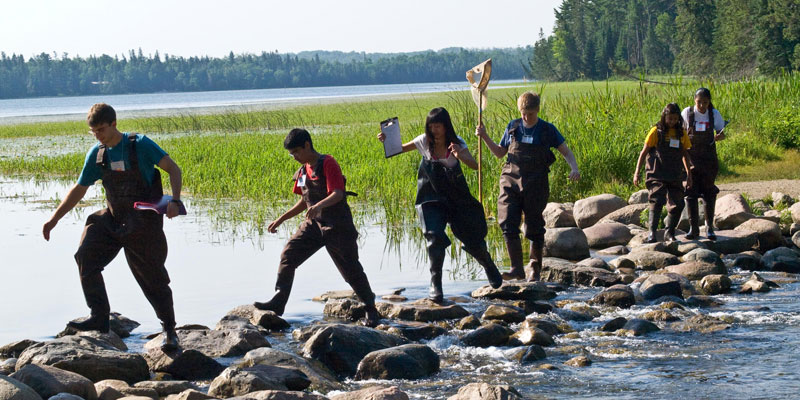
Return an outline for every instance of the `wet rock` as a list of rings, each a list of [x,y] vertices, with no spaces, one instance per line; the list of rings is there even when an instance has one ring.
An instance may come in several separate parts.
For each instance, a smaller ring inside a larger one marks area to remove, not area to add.
[[[148,381],[138,382],[133,386],[136,388],[145,388],[155,390],[155,391],[159,397],[166,397],[170,395],[182,393],[187,390],[193,389],[194,387],[190,382],[182,380],[174,380],[172,381]]]
[[[487,320],[502,321],[508,323],[518,323],[525,320],[525,311],[519,308],[511,306],[494,304],[489,306],[482,316],[482,320]]]
[[[97,400],[97,393],[91,380],[77,373],[68,371],[48,365],[27,364],[13,373],[10,377],[26,385],[32,389],[44,399],[47,399],[60,393],[70,393],[81,397],[86,400]]]
[[[461,338],[462,343],[467,346],[479,347],[504,346],[508,341],[509,337],[513,334],[512,330],[504,326],[494,323],[490,323],[469,333]]]
[[[462,318],[470,314],[462,307],[455,304],[443,305],[439,305],[426,299],[421,299],[414,302],[400,304],[380,302],[376,304],[379,313],[386,318],[400,319],[404,320],[424,322],[445,320]]]
[[[627,246],[633,250],[637,250],[638,247],[650,245],[645,242],[650,232],[646,230],[637,230],[635,233],[632,229],[633,238],[628,242]],[[659,229],[656,233],[656,238],[658,242],[663,244],[665,231],[664,229]],[[676,235],[680,235],[682,233],[676,230]]]
[[[734,254],[725,258],[728,259],[732,259],[731,267],[738,268],[749,271],[759,271],[765,269],[761,261],[761,256],[758,252],[752,251],[746,251],[746,252]]]
[[[258,331],[266,336],[270,331],[262,327],[252,324],[249,319],[235,315],[226,315],[218,322],[214,329],[217,330],[249,330]],[[196,329],[200,331],[204,329]],[[186,329],[183,326],[182,329]]]
[[[267,340],[259,331],[247,330],[186,330],[178,329],[177,332],[181,348],[185,350],[196,350],[210,357],[225,357],[240,356],[255,348],[264,347],[270,347],[270,343]],[[159,349],[163,339],[163,333],[161,333],[143,346],[145,350]]]
[[[770,271],[779,272],[800,273],[800,254],[786,247],[779,247],[765,253],[761,260],[765,268]]]
[[[474,298],[502,300],[523,300],[527,301],[548,300],[552,299],[556,297],[556,293],[545,285],[540,282],[520,282],[513,281],[509,282],[505,282],[500,288],[494,289],[489,286],[484,286],[477,289],[470,294]],[[458,316],[463,317],[464,315]]]
[[[601,194],[576,201],[574,207],[573,213],[578,227],[582,229],[592,226],[604,217],[612,212],[627,206],[627,202],[623,199],[613,194]]]
[[[669,322],[681,319],[666,310],[662,309],[650,311],[642,315],[642,319],[655,322],[657,321],[662,322]]]
[[[366,315],[365,304],[357,300],[347,299],[333,299],[326,302],[323,311],[324,316],[331,317],[353,321],[357,321]]]
[[[685,320],[672,323],[670,327],[675,331],[684,332],[712,333],[727,329],[731,326],[718,318],[703,314],[697,314]]]
[[[622,255],[630,253],[626,246],[622,245],[617,245],[619,246],[613,246],[605,249],[599,250],[598,249],[597,254],[602,255]]]
[[[533,344],[522,348],[515,348],[506,353],[506,357],[512,360],[516,361],[521,364],[531,363],[542,360],[546,358],[546,352],[541,346]]]
[[[324,303],[333,300],[343,300],[347,299],[354,300],[360,300],[352,289],[345,289],[343,290],[335,290],[326,292],[311,299],[313,300],[311,301],[322,302]]]
[[[573,214],[573,209],[571,204],[563,204],[551,202],[547,204],[542,214],[545,222],[545,227],[549,228],[570,227],[577,227]]]
[[[547,229],[545,234],[543,255],[547,257],[557,257],[576,261],[581,260],[590,256],[589,245],[586,236],[582,230],[578,228],[573,227],[571,228],[557,228]]]
[[[329,400],[409,400],[408,395],[396,386],[387,387],[373,386],[355,391],[333,395]]]
[[[742,195],[737,193],[732,193],[718,198],[717,197],[715,209],[714,224],[718,229],[723,230],[733,229],[746,221],[755,217],[752,212],[748,204]]]
[[[584,356],[577,356],[566,361],[564,364],[569,366],[576,367],[586,367],[592,364],[592,362],[588,357]]]
[[[19,357],[16,367],[18,371],[26,365],[33,363],[50,366],[77,373],[93,381],[98,381],[106,379],[118,379],[132,383],[148,379],[149,375],[147,363],[141,355],[120,351],[110,344],[101,340],[84,336],[67,336],[45,342],[29,347]]]
[[[627,285],[618,284],[610,287],[594,296],[591,301],[594,304],[600,304],[614,307],[629,308],[636,304],[635,296],[633,290]]]
[[[672,265],[676,265],[679,263],[679,259],[674,255],[668,253],[655,251],[641,251],[637,249],[625,256],[630,259],[641,269],[646,271],[657,270]]]
[[[585,267],[576,265],[572,272],[573,276],[572,280],[574,284],[578,285],[600,287],[609,287],[620,283],[620,279],[619,275],[602,268]]]
[[[408,301],[408,298],[404,296],[400,295],[397,295],[392,294],[388,295],[382,295],[380,299],[393,302],[404,302]]]
[[[758,274],[754,272],[749,279],[741,287],[739,293],[742,294],[758,293],[769,292],[773,287],[777,287],[778,285],[770,281],[766,280]]]
[[[686,304],[691,307],[705,307],[703,308],[712,307],[718,307],[724,305],[724,302],[721,301],[710,296],[700,295],[695,295],[687,298],[686,300]]]
[[[60,393],[50,397],[48,400],[86,400],[81,397],[73,394],[67,393]],[[125,399],[137,399],[137,397],[133,396],[132,397],[128,397]],[[143,399],[138,399],[141,400],[149,400],[149,398],[145,398]]]
[[[732,282],[727,275],[708,275],[703,277],[699,284],[701,291],[707,295],[715,295],[719,294],[726,293],[731,290]]]
[[[17,360],[16,358],[11,358],[0,361],[0,375],[9,375],[15,371],[16,364]]]
[[[643,319],[633,318],[635,319],[628,320],[622,329],[631,333],[635,336],[641,336],[651,332],[655,332],[660,330],[656,325],[649,321]]]
[[[405,339],[387,333],[361,326],[338,324],[332,324],[320,328],[303,344],[303,356],[320,361],[338,375],[343,376],[353,376],[356,372],[358,364],[365,355],[373,351],[397,346],[408,343]]]
[[[696,248],[684,254],[680,259],[681,261],[685,262],[694,261],[698,261],[710,264],[713,264],[719,267],[724,267],[724,263],[718,254],[708,249]]]
[[[272,390],[261,390],[259,391],[251,392],[240,396],[227,398],[227,400],[328,400],[327,397],[315,394],[294,391]]]
[[[740,253],[751,250],[758,244],[758,234],[755,232],[742,230],[738,231],[734,230],[721,230],[716,232],[717,240],[707,242],[708,248],[713,251],[719,254],[727,254]]]
[[[668,275],[663,275],[655,274],[647,277],[640,287],[641,295],[647,300],[653,300],[665,296],[674,296],[683,299],[681,285],[679,279]]]
[[[587,267],[602,269],[608,271],[612,271],[611,267],[606,263],[606,261],[601,258],[596,257],[593,257],[582,260],[574,265],[578,266]]]
[[[557,309],[556,312],[558,316],[565,320],[570,321],[591,321],[598,316],[594,313],[588,312],[584,309],[579,309],[575,310],[571,309]]]
[[[617,317],[607,322],[601,326],[600,330],[606,332],[614,332],[618,330],[623,328],[627,322],[628,322],[626,318],[622,317]]]
[[[534,301],[516,300],[507,302],[511,305],[522,309],[525,314],[526,315],[534,313],[542,314],[546,314],[553,310],[553,306],[545,301]]]
[[[252,305],[241,305],[228,312],[227,315],[237,316],[248,319],[252,324],[271,331],[278,331],[290,328],[290,324],[272,311],[259,310]]]
[[[389,333],[403,337],[411,341],[429,340],[447,333],[447,329],[433,324],[410,321],[409,322],[403,323],[396,322],[390,326],[386,326],[385,331]],[[479,321],[477,325],[481,325]],[[383,329],[380,326],[379,329]]]
[[[520,325],[520,329],[528,328],[532,329],[534,328],[539,329],[547,333],[548,335],[553,336],[558,335],[565,332],[560,327],[553,322],[541,319],[528,319]]]
[[[666,267],[663,271],[674,273],[681,275],[692,281],[701,280],[704,276],[718,274],[727,275],[727,270],[721,262],[718,264],[711,264],[699,261],[689,261],[679,264]]]
[[[43,400],[37,392],[27,385],[13,378],[2,375],[0,375],[0,399],[7,400]]]
[[[311,382],[309,389],[324,392],[328,392],[332,390],[341,390],[345,387],[338,382],[335,374],[323,364],[316,360],[304,358],[298,355],[269,348],[260,348],[248,352],[237,366],[244,368],[259,365],[266,365],[300,370],[308,377]]]
[[[635,270],[636,266],[635,262],[626,256],[618,257],[610,261],[608,264],[615,269],[628,269]]]
[[[212,358],[198,350],[192,349],[179,349],[178,351],[166,353],[157,347],[147,351],[144,356],[151,371],[169,373],[172,377],[183,380],[203,380],[212,379],[221,373],[226,368]]]
[[[629,229],[624,224],[617,222],[610,221],[603,223],[595,224],[583,230],[590,248],[604,248],[617,245],[624,245],[628,243],[632,237]]]
[[[548,262],[551,258],[546,258],[541,272],[541,280],[544,282],[551,282],[566,285],[571,285],[573,282],[573,272],[576,267],[574,264],[567,263],[559,261],[557,262]],[[554,259],[558,261],[562,259]]]
[[[684,254],[677,251],[680,243],[676,241],[666,243],[661,241],[654,243],[643,243],[638,245],[632,249],[632,252],[637,251],[653,251],[667,253],[674,255],[678,257]]]
[[[208,395],[220,398],[226,398],[244,395],[253,392],[264,390],[305,390],[311,383],[307,376],[299,370],[265,365],[256,365],[248,368],[229,367],[213,380],[209,388]]]
[[[166,400],[205,400],[214,399],[214,397],[194,389],[188,389],[176,394],[170,395],[166,397]]]
[[[456,328],[461,330],[474,329],[482,325],[479,319],[473,315],[468,315],[457,322],[455,326]]]
[[[355,380],[376,379],[419,379],[433,374],[439,371],[440,358],[430,347],[420,344],[408,344],[396,347],[374,351],[366,355],[360,362],[355,376]]]
[[[762,219],[754,218],[739,225],[733,230],[738,231],[753,231],[757,233],[758,243],[756,249],[763,252],[773,249],[779,246],[783,245],[783,236],[778,223]]]
[[[599,223],[613,222],[620,223],[624,225],[634,225],[641,226],[640,216],[643,211],[648,209],[648,203],[642,203],[640,204],[630,204],[610,213],[601,219]]]
[[[133,387],[129,385],[126,382],[118,380],[104,380],[94,384],[99,399],[115,399],[123,397],[134,396],[148,398],[154,400],[159,400],[159,393],[153,388],[139,387]],[[119,394],[119,397],[112,397],[118,394]]]
[[[140,325],[139,323],[124,316],[116,312],[111,312],[109,319],[110,324],[109,325],[110,331],[112,331],[121,338],[125,338],[130,336],[130,333]],[[57,338],[67,336],[78,334],[79,331],[67,326],[63,331],[56,335]],[[81,321],[89,317],[86,317],[75,320],[77,321]]]
[[[526,346],[530,345],[549,346],[554,346],[555,342],[551,335],[541,329],[534,327],[529,324],[523,324],[518,331],[513,334],[509,339],[508,344],[514,346]]]
[[[697,240],[687,240],[684,238],[678,238],[679,240],[677,247],[677,253],[680,254],[685,255],[697,249],[708,249],[707,241]]]
[[[25,339],[24,340],[16,341],[5,345],[0,348],[0,357],[5,358],[15,358],[19,356],[24,350],[33,345],[40,343],[36,341]]]
[[[487,383],[471,383],[459,388],[459,389],[457,394],[447,398],[447,400],[521,400],[525,398],[513,387],[506,385],[491,385]]]

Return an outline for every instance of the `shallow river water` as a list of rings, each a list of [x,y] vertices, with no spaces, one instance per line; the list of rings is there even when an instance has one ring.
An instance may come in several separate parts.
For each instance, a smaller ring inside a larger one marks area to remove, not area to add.
[[[578,334],[556,336],[556,346],[545,348],[548,357],[542,361],[557,366],[558,370],[538,370],[535,364],[521,365],[504,357],[509,348],[476,348],[460,345],[457,330],[427,342],[442,358],[442,372],[418,381],[350,382],[354,387],[374,383],[397,385],[418,399],[445,399],[466,383],[480,381],[514,386],[528,398],[598,398],[629,399],[652,398],[800,398],[800,286],[791,275],[764,273],[765,278],[777,281],[782,287],[765,294],[716,296],[725,303],[722,307],[687,310],[716,316],[732,323],[729,329],[712,334],[682,333],[667,329],[641,337],[598,336],[600,325],[617,316],[632,318],[658,307],[640,304],[629,310],[608,310],[591,322],[568,321]],[[46,340],[61,330],[67,320],[87,314],[73,257],[86,216],[100,207],[101,193],[97,185],[89,191],[90,204],[66,216],[53,231],[50,243],[42,238],[40,229],[70,185],[61,183],[0,178],[0,286],[3,300],[0,309],[0,345],[22,339]],[[191,214],[164,223],[170,249],[167,265],[171,278],[178,324],[196,323],[211,326],[235,306],[270,297],[281,249],[296,224],[289,224],[276,235],[249,238],[231,234],[186,200]],[[386,235],[378,220],[361,225],[360,255],[374,291],[380,296],[400,287],[408,288],[403,294],[412,299],[426,296],[428,273],[417,244],[409,241],[386,247]],[[322,319],[322,305],[310,299],[328,290],[348,288],[323,250],[300,267],[285,317],[295,328]],[[113,310],[142,323],[127,342],[133,351],[140,350],[147,334],[160,330],[158,322],[121,256],[116,258],[104,273]],[[451,278],[445,282],[446,295],[465,296],[486,282]],[[601,289],[572,287],[554,300],[588,300]],[[567,367],[563,362],[582,353],[594,362],[586,368]],[[275,347],[289,351],[297,350],[290,336],[269,338]],[[473,301],[464,307],[479,313],[487,304]],[[448,261],[450,270],[464,269],[463,259]]]

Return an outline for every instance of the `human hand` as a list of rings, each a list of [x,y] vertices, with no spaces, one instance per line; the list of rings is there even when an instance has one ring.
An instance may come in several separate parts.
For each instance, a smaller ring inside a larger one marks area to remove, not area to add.
[[[726,136],[725,135],[724,131],[719,131],[715,136],[715,141],[719,141],[725,139]]]
[[[476,127],[475,134],[477,137],[482,138],[486,136],[486,132],[485,128],[483,124],[480,124]]]
[[[179,215],[180,207],[178,203],[174,201],[170,201],[167,207],[166,216],[171,219],[172,218]]]
[[[55,227],[58,221],[56,220],[52,220],[52,219],[47,221],[44,225],[42,230],[43,236],[46,241],[49,241],[50,235],[51,230]]]
[[[381,132],[377,135],[377,139],[382,142],[384,142],[386,138],[386,135],[382,132]]]
[[[455,143],[451,143],[448,147],[448,149],[454,157],[459,158],[460,158],[460,152],[466,148],[466,147],[459,146],[461,145]]]
[[[692,178],[691,174],[687,174],[686,183],[686,188],[690,187],[692,184]]]
[[[277,229],[282,223],[283,222],[278,219],[271,222],[268,226],[267,230],[271,233],[276,233],[277,231]]]
[[[320,217],[321,215],[321,209],[316,205],[312,205],[314,206],[309,207],[306,214],[306,218],[310,220],[310,219],[314,219]]]
[[[579,169],[572,169],[569,175],[569,179],[572,181],[577,181],[579,180],[581,176],[579,171],[577,170]]]
[[[640,177],[639,176],[638,172],[633,175],[633,182],[634,186],[639,186]]]

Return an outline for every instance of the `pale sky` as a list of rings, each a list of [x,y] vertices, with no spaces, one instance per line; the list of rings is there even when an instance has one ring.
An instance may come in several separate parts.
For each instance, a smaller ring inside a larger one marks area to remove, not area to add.
[[[27,58],[42,52],[85,56],[105,54],[118,55],[140,47],[145,54],[159,53],[183,56],[209,55],[219,57],[230,53],[258,53],[262,51],[295,52],[307,50],[331,50],[377,52],[403,52],[454,47],[483,48],[533,45],[542,27],[547,35],[551,33],[554,21],[554,10],[562,0],[409,0],[392,2],[380,0],[286,0],[282,1],[230,0],[104,0],[0,0],[0,52],[22,54]]]

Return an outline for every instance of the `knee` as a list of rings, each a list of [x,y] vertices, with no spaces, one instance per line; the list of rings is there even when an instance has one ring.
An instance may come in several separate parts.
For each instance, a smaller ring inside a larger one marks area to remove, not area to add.
[[[427,243],[427,247],[428,251],[444,250],[451,244],[450,240],[444,232],[425,232],[424,236],[425,236]]]

